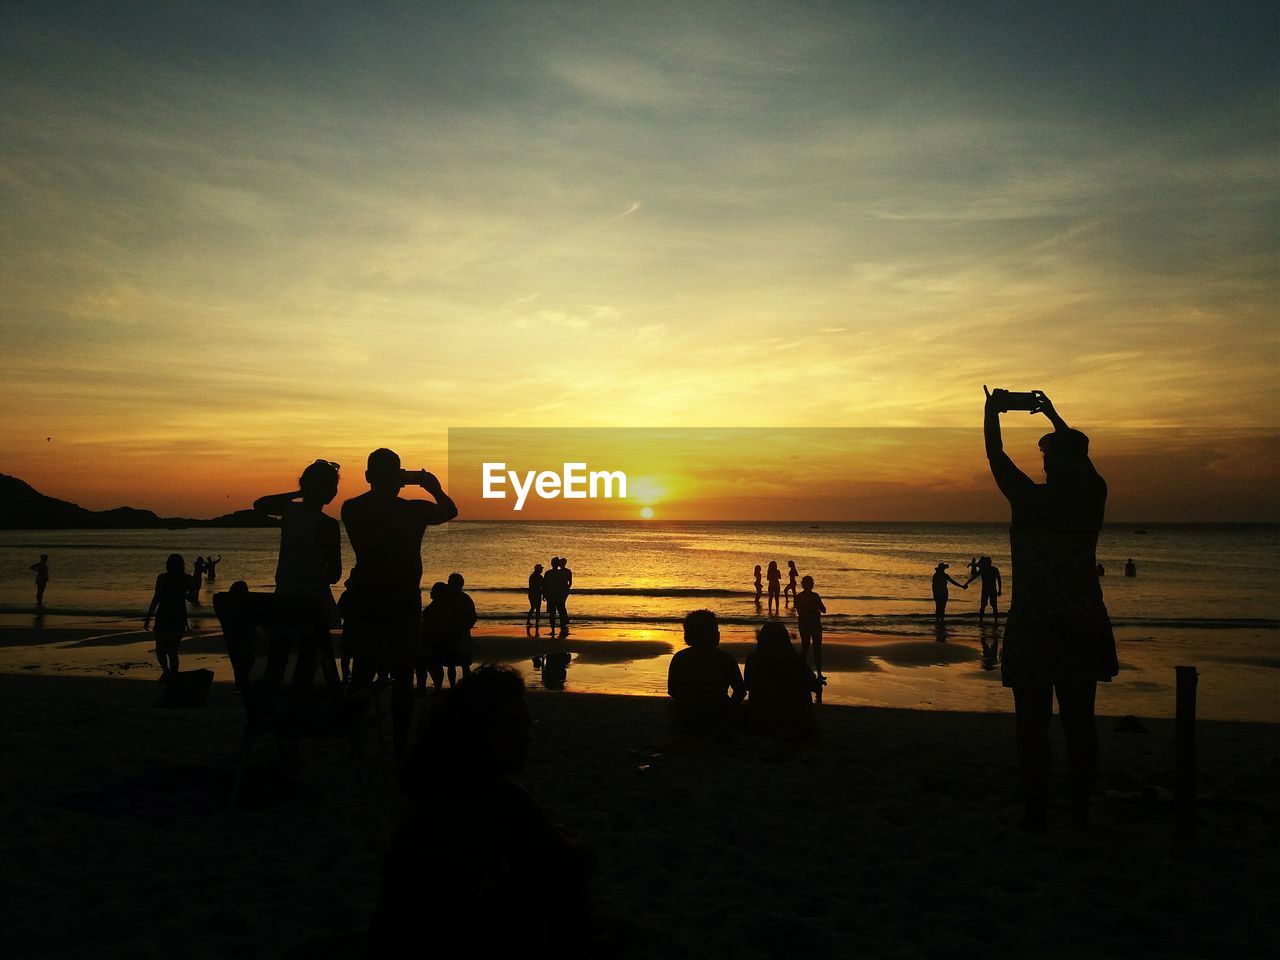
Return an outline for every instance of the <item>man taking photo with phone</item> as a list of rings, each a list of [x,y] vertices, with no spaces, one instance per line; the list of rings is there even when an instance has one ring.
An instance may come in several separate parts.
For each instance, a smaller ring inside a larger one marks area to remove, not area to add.
[[[405,754],[412,718],[413,670],[420,640],[422,541],[427,526],[443,524],[457,517],[457,507],[443,490],[437,478],[427,470],[403,471],[398,454],[384,447],[370,453],[365,476],[371,490],[344,503],[340,513],[356,558],[339,605],[343,618],[343,654],[353,658],[352,691],[366,687],[378,673],[392,677],[392,715],[397,756]],[[433,497],[432,501],[403,499],[398,494],[405,485],[418,485]]]

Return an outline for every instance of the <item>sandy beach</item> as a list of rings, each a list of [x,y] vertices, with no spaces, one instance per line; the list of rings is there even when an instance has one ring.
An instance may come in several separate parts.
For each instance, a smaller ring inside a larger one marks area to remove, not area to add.
[[[1047,836],[1020,832],[1011,718],[1000,714],[821,706],[821,742],[803,751],[747,739],[691,750],[667,749],[666,703],[660,698],[538,692],[529,697],[537,726],[524,782],[560,823],[594,846],[600,862],[592,893],[604,953],[629,957],[1268,956],[1276,944],[1277,853],[1280,728],[1264,724],[1200,722],[1200,844],[1190,856],[1175,859],[1172,849],[1173,730],[1171,721],[1142,719],[1143,733],[1116,733],[1116,717],[1099,717],[1102,757],[1091,831],[1072,831],[1060,810]],[[296,764],[282,766],[271,738],[261,741],[237,811],[224,808],[244,715],[228,684],[217,683],[204,710],[155,710],[155,681],[27,674],[2,675],[7,955],[15,957],[284,957],[359,956],[391,827],[401,808],[392,765],[373,750],[353,766],[340,745],[304,742]]]

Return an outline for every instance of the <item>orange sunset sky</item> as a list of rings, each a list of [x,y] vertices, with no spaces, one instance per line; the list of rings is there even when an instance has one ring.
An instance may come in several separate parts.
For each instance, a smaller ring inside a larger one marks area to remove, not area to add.
[[[397,448],[409,466],[446,470],[448,428],[509,427],[973,428],[974,445],[911,443],[911,457],[869,454],[849,465],[837,445],[814,442],[814,469],[795,469],[771,496],[816,503],[836,475],[863,483],[839,509],[851,519],[1004,517],[978,446],[983,385],[1046,389],[1069,420],[1091,434],[1117,519],[1277,520],[1280,473],[1277,14],[1272,4],[328,4],[7,4],[0,14],[0,406],[0,471],[93,509],[127,504],[185,516],[215,516],[289,486],[317,456],[343,464],[343,497],[360,492],[364,456],[377,445]],[[741,499],[734,507],[705,501],[692,512],[715,518],[768,509]],[[1035,469],[1033,441],[1019,458]]]

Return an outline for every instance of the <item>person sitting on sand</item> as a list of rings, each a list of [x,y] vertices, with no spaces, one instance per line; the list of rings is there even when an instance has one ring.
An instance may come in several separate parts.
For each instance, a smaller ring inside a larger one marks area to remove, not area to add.
[[[474,656],[473,640],[471,631],[477,620],[477,612],[472,598],[463,591],[464,579],[460,573],[455,572],[450,574],[447,580],[449,618],[448,624],[450,659],[445,662],[450,686],[455,685],[455,669],[460,667],[463,678],[470,674]]]
[[[371,490],[344,503],[341,514],[356,559],[339,606],[343,620],[343,650],[354,658],[351,685],[357,691],[368,686],[379,672],[392,678],[392,715],[396,751],[401,754],[408,746],[413,700],[413,673],[420,642],[422,542],[427,526],[446,523],[457,516],[457,508],[434,475],[425,470],[403,471],[398,454],[382,447],[370,453],[365,476]],[[399,498],[399,490],[408,483],[422,487],[435,501]]]
[[[770,561],[766,573],[766,577],[768,584],[768,615],[772,616],[779,613],[781,608],[780,587],[781,573],[775,561]]]
[[[821,597],[813,590],[814,584],[813,577],[807,575],[801,580],[802,591],[795,596],[794,605],[798,620],[798,628],[801,644],[799,655],[802,661],[806,662],[811,643],[814,655],[814,670],[819,681],[825,683],[821,667],[822,625],[821,615],[827,612]]]
[[[526,632],[530,630],[531,622],[535,637],[539,634],[541,610],[543,595],[543,564],[535,564],[529,577],[527,594],[529,603],[529,609],[526,615]]]
[[[430,601],[424,609],[421,618],[421,643],[415,668],[416,687],[420,691],[425,690],[427,677],[431,680],[433,692],[438,692],[442,689],[445,663],[451,656],[449,641],[449,597],[446,583],[437,581],[430,589]]]
[[[935,608],[935,625],[939,628],[944,627],[945,609],[949,599],[948,583],[966,589],[968,584],[961,584],[945,572],[949,566],[946,562],[938,564],[932,577],[931,585]]]
[[[761,566],[757,564],[754,568],[755,603],[758,609],[763,592],[762,575],[762,570]]]
[[[670,662],[668,678],[668,693],[671,698],[674,725],[680,733],[702,733],[729,725],[733,709],[745,697],[745,689],[739,668],[732,655],[718,648],[720,637],[717,619],[713,612],[704,609],[691,611],[684,619],[683,629],[686,648],[675,653]]]
[[[964,586],[966,587],[976,579],[981,579],[980,597],[979,624],[983,622],[986,608],[989,602],[994,618],[998,623],[999,615],[997,599],[1002,594],[1002,581],[999,568],[994,566],[989,556],[983,556],[978,561],[976,575],[969,577]]]
[[[747,691],[747,727],[757,735],[789,738],[811,737],[817,733],[812,695],[821,690],[821,683],[794,649],[789,632],[781,622],[771,621],[762,625],[757,634],[757,647],[747,657],[744,667],[744,684]]]
[[[205,558],[205,576],[207,581],[211,583],[216,579],[216,566],[222,559],[220,554],[215,558],[211,556]]]
[[[48,555],[42,553],[38,562],[30,566],[30,570],[35,573],[35,589],[36,593],[35,604],[37,609],[43,608],[43,597],[49,580]]]
[[[167,558],[165,572],[157,576],[153,596],[144,619],[144,630],[150,630],[153,617],[155,618],[155,653],[162,671],[162,679],[176,678],[179,668],[178,648],[180,639],[188,630],[187,603],[190,598],[192,578],[185,573],[184,557],[175,553]]]
[[[1012,508],[1010,535],[1013,586],[1002,645],[1002,683],[1013,690],[1017,745],[1025,808],[1024,826],[1039,832],[1047,827],[1050,756],[1049,730],[1055,693],[1067,746],[1073,820],[1082,827],[1089,822],[1089,800],[1097,764],[1097,735],[1094,713],[1097,684],[1118,674],[1116,644],[1096,571],[1096,546],[1104,515],[1108,487],[1088,457],[1088,436],[1068,426],[1045,394],[1034,390],[1035,410],[1050,419],[1055,431],[1040,438],[1046,484],[1038,484],[1017,468],[1003,449],[999,416],[1006,410],[1005,391],[986,391],[983,433],[992,476]]]
[[[585,957],[591,928],[589,882],[595,859],[589,847],[566,837],[516,778],[524,765],[530,741],[531,724],[522,677],[510,667],[482,666],[440,698],[406,765],[404,781],[409,799],[391,840],[382,873],[382,887],[370,924],[370,956],[420,960],[448,956],[511,957],[522,955],[573,958]],[[462,823],[477,825],[475,829],[460,829]]]

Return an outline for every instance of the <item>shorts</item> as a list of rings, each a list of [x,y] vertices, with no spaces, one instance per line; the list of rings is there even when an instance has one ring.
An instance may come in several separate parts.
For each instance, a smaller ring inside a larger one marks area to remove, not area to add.
[[[155,649],[157,654],[164,655],[177,655],[182,633],[168,630],[161,631],[157,630],[155,634]]]

